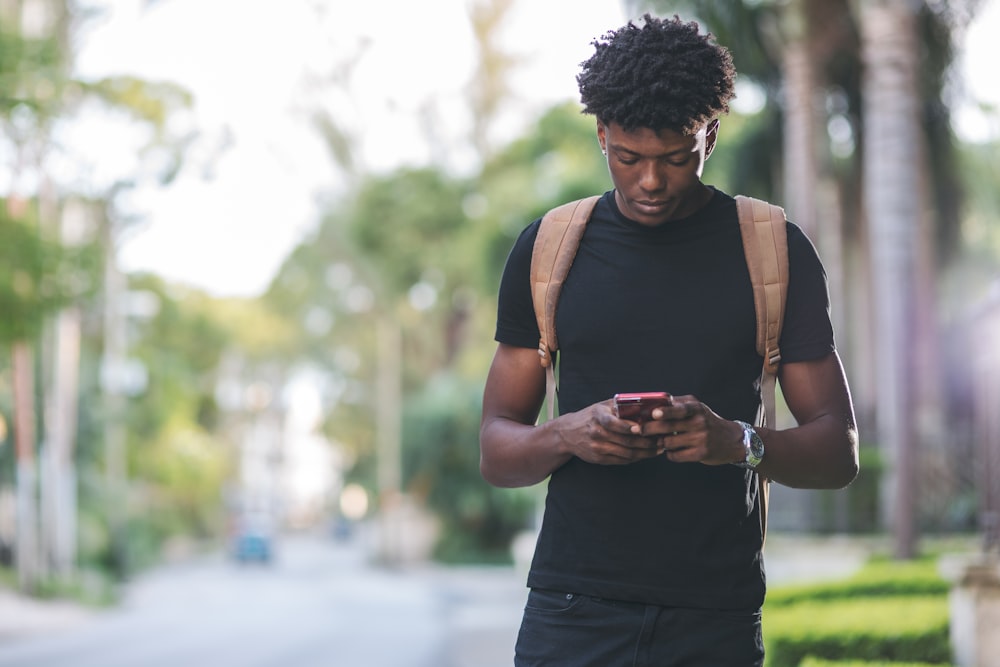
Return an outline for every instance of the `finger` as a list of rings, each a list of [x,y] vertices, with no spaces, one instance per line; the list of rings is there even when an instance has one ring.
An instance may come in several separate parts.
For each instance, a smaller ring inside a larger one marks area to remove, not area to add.
[[[701,406],[700,402],[688,402],[684,404],[684,418],[689,419],[697,415],[700,411]]]
[[[697,451],[693,447],[686,445],[666,448],[664,455],[667,459],[673,462],[678,463],[696,462],[699,458],[693,454]]]

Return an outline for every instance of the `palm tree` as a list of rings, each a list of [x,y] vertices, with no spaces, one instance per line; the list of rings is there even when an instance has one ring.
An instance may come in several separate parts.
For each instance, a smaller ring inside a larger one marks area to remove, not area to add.
[[[913,482],[918,439],[915,430],[914,356],[913,337],[916,307],[915,282],[921,214],[918,192],[922,181],[919,118],[919,95],[917,69],[916,17],[906,2],[862,2],[864,81],[864,196],[871,250],[877,359],[880,395],[879,432],[892,464],[886,479],[886,507],[891,509],[895,556],[908,559],[914,555],[916,542]]]

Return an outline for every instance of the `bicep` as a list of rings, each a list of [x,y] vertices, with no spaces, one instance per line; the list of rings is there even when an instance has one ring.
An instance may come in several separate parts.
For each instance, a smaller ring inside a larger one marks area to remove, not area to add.
[[[797,423],[804,426],[824,417],[832,417],[852,428],[854,427],[854,414],[848,386],[841,362],[837,353],[833,351],[818,360],[781,364],[779,379],[784,399]]]
[[[500,344],[497,349],[485,385],[483,403],[483,425],[496,418],[511,420],[523,424],[534,424],[545,396],[545,370],[541,365],[536,349]]]

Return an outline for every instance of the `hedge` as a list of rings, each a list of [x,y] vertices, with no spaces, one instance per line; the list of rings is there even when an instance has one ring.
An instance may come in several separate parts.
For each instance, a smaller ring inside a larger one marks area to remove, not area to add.
[[[805,658],[814,657],[829,660],[848,660],[937,663],[946,664],[952,659],[949,638],[949,613],[947,596],[892,596],[844,600],[830,599],[796,603],[766,609],[763,622],[768,667],[798,667]]]
[[[768,609],[810,601],[853,599],[864,597],[906,596],[911,595],[948,596],[949,584],[939,574],[936,560],[923,560],[908,562],[899,562],[879,560],[868,563],[859,572],[847,579],[825,582],[788,585],[769,591],[766,604]]]
[[[883,662],[839,661],[831,661],[814,658],[807,658],[800,663],[799,667],[949,667],[937,664],[908,662],[906,663],[881,661]]]

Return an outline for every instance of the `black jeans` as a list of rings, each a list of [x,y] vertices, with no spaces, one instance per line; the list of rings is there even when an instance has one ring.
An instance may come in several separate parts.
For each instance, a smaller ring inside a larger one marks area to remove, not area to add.
[[[529,593],[515,651],[515,667],[761,667],[764,659],[760,611],[673,608],[637,603],[614,601],[569,593],[533,589]]]

